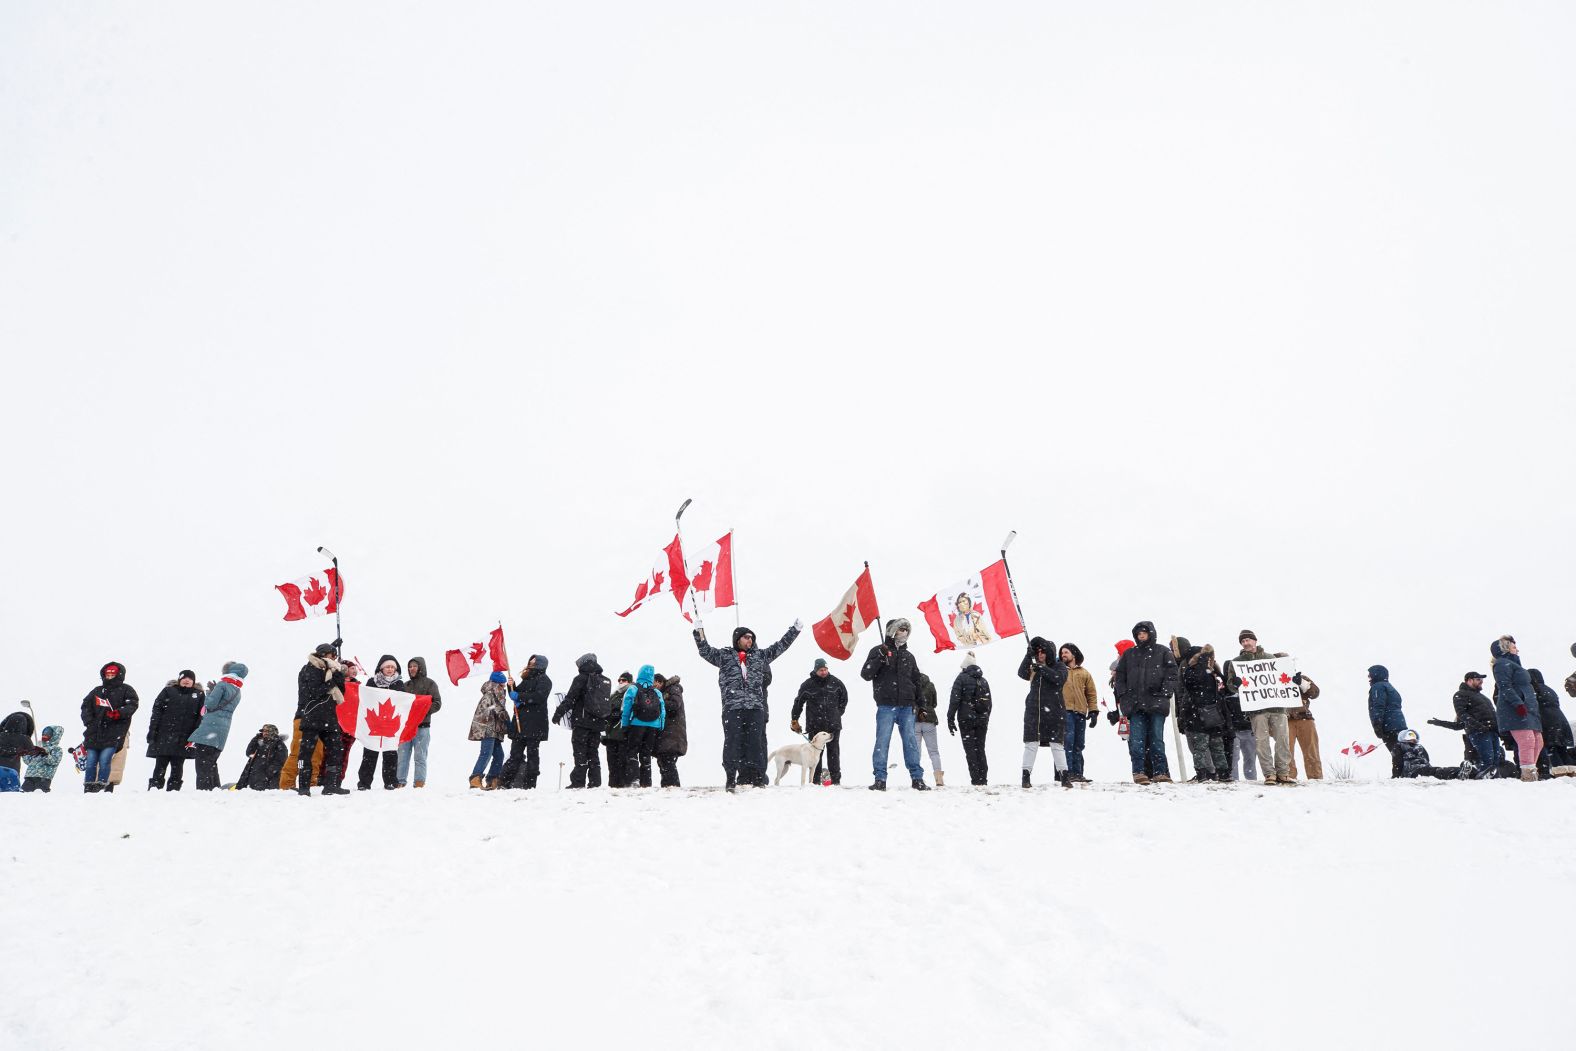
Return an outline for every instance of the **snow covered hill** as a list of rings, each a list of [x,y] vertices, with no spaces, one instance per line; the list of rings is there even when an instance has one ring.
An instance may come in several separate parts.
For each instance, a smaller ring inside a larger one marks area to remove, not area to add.
[[[1565,1031],[1563,948],[1574,941],[1576,782],[1538,784],[1334,782],[1291,788],[1099,785],[1076,791],[949,788],[930,793],[786,787],[728,796],[716,790],[368,793],[339,800],[256,793],[13,796],[5,806],[0,905],[0,1046],[11,1048],[617,1046],[712,1048],[1032,1047],[1129,1048],[1475,1047],[1513,1035],[1518,1046],[1552,1046]]]

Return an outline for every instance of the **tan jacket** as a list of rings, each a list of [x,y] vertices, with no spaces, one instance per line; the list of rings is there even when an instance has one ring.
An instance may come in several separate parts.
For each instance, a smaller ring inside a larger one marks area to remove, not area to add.
[[[1095,681],[1091,673],[1082,666],[1070,669],[1063,690],[1063,700],[1066,711],[1085,715],[1099,710],[1099,700]]]
[[[1307,675],[1303,673],[1300,687],[1303,699],[1301,707],[1287,708],[1288,720],[1298,721],[1315,719],[1308,701],[1319,698],[1320,690],[1316,683]]]

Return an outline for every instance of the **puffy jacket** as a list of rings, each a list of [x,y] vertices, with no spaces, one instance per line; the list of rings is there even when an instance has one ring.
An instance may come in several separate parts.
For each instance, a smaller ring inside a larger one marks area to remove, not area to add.
[[[312,653],[298,673],[298,702],[295,714],[303,729],[310,728],[322,731],[338,727],[337,704],[343,700],[343,688],[347,680],[342,667],[336,660],[332,666],[327,659]]]
[[[845,684],[836,676],[828,673],[824,678],[812,673],[800,686],[791,711],[791,719],[798,722],[803,715],[806,734],[812,735],[824,731],[835,732],[841,729],[843,715],[849,702]]]
[[[1178,670],[1175,659],[1167,646],[1157,641],[1154,623],[1147,621],[1136,623],[1132,631],[1136,644],[1120,656],[1113,678],[1113,688],[1122,714],[1130,717],[1136,714],[1164,715],[1170,712],[1170,698],[1177,689]],[[1141,643],[1136,641],[1139,631],[1148,631],[1149,641]]]
[[[1481,690],[1471,689],[1464,681],[1453,696],[1452,701],[1457,720],[1467,734],[1485,733],[1499,734],[1494,704]]]
[[[1400,754],[1401,776],[1405,778],[1413,778],[1429,775],[1432,770],[1429,756],[1425,748],[1419,743],[1409,744],[1397,743]]]
[[[203,745],[221,750],[225,747],[233,716],[241,701],[242,687],[249,670],[244,663],[230,662],[224,665],[222,677],[207,695],[204,714],[201,721],[188,740],[194,745]]]
[[[554,711],[553,722],[560,722],[567,714],[576,729],[603,729],[610,711],[611,684],[605,675],[594,653],[586,653],[576,660],[577,672],[564,698]]]
[[[667,679],[663,688],[664,706],[664,725],[659,734],[653,750],[655,756],[680,757],[687,753],[687,729],[681,681],[678,675]]]
[[[431,717],[441,709],[442,701],[439,684],[428,675],[427,663],[423,657],[412,657],[409,663],[417,664],[417,674],[404,684],[403,690],[413,695],[425,695],[431,697],[431,705],[419,728],[431,728]]]
[[[800,628],[790,627],[779,641],[763,648],[753,646],[747,651],[738,650],[738,642],[746,634],[754,635],[748,628],[740,627],[733,632],[733,647],[727,650],[710,646],[698,629],[693,633],[699,656],[718,669],[718,680],[722,710],[766,710],[766,689],[770,682],[769,665],[790,647],[799,634]]]
[[[31,753],[35,746],[32,739],[35,723],[31,715],[25,711],[17,711],[0,720],[0,766],[20,773],[23,762],[23,757]]]
[[[149,725],[146,736],[146,756],[154,758],[182,758],[188,755],[187,742],[201,721],[205,698],[205,691],[196,684],[189,688],[182,688],[173,679],[158,695],[152,705]]]
[[[938,724],[938,700],[936,688],[928,676],[921,672],[920,677],[921,683],[919,696],[916,700],[915,711],[915,717],[916,723]]]
[[[1403,711],[1401,694],[1388,682],[1388,669],[1376,664],[1368,669],[1370,684],[1368,703],[1370,723],[1376,735],[1383,737],[1387,734],[1396,734],[1408,727]]]
[[[1178,728],[1184,733],[1215,733],[1225,728],[1225,717],[1220,705],[1222,682],[1210,668],[1208,656],[1200,647],[1193,646],[1184,650],[1177,697]]]
[[[1065,707],[1063,693],[1067,678],[1067,669],[1056,657],[1057,649],[1050,641],[1037,637],[1031,641],[1018,670],[1018,677],[1030,683],[1025,700],[1022,740],[1026,743],[1037,742],[1042,745],[1064,743],[1066,731]],[[1043,650],[1048,657],[1042,665],[1035,658],[1035,650]]]
[[[641,666],[637,673],[634,685],[628,687],[624,692],[621,705],[620,726],[625,727],[632,726],[652,728],[660,731],[665,724],[665,699],[661,691],[655,689],[655,668],[650,664]],[[634,703],[641,689],[648,689],[657,695],[659,706],[659,713],[654,720],[641,720],[634,716]]]
[[[900,644],[889,638],[871,649],[861,669],[861,678],[872,684],[874,700],[878,706],[893,707],[912,707],[920,698],[922,683],[916,661],[906,643]]]
[[[44,728],[39,738],[39,745],[44,751],[43,755],[28,756],[23,760],[25,767],[25,776],[31,778],[41,778],[47,781],[52,780],[62,760],[64,752],[62,744],[64,737],[64,727],[57,725],[51,725]]]
[[[247,761],[236,783],[238,788],[248,788],[258,790],[278,789],[282,769],[288,756],[288,747],[276,732],[266,735],[260,732],[251,739],[245,750]]]
[[[490,679],[481,685],[480,696],[469,730],[468,739],[477,742],[486,739],[502,740],[507,735],[509,715],[505,699],[516,701],[518,696],[507,689],[505,683],[495,682]]]
[[[509,728],[510,739],[541,742],[548,739],[550,718],[549,703],[553,683],[547,674],[548,658],[541,655],[534,655],[529,659],[535,662],[534,667],[528,667],[517,687],[514,713]]]
[[[1546,744],[1557,747],[1570,747],[1573,743],[1571,726],[1561,707],[1558,695],[1546,682],[1540,670],[1530,668],[1528,672],[1538,704],[1540,719]]]
[[[137,709],[140,700],[135,690],[125,682],[125,665],[117,660],[105,664],[100,671],[101,685],[88,693],[81,704],[81,716],[84,727],[84,743],[89,749],[122,748],[131,716]],[[106,678],[106,672],[112,666],[119,668],[119,674],[113,679]]]
[[[1495,683],[1494,699],[1501,733],[1509,733],[1520,730],[1540,731],[1542,727],[1537,698],[1527,671],[1523,668],[1517,655],[1505,653],[1497,639],[1491,646],[1493,661],[1492,671]]]
[[[967,664],[955,679],[951,689],[947,718],[948,730],[961,730],[970,735],[987,726],[993,707],[990,686],[978,664]]]

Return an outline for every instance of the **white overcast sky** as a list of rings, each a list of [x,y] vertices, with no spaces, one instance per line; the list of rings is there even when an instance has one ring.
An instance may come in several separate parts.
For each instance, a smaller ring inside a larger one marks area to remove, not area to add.
[[[1327,737],[1366,735],[1364,668],[1389,663],[1413,721],[1448,712],[1451,689],[1503,631],[1519,636],[1528,663],[1563,678],[1572,640],[1572,289],[1576,287],[1576,9],[1561,3],[427,3],[14,3],[0,10],[0,317],[8,494],[0,623],[9,695],[68,725],[104,659],[123,659],[146,699],[176,670],[244,658],[255,668],[241,724],[288,721],[300,657],[331,629],[282,623],[273,584],[320,568],[319,543],[343,558],[349,652],[440,655],[503,618],[516,662],[546,652],[564,688],[576,654],[595,649],[611,672],[649,660],[689,680],[695,779],[716,780],[715,686],[669,609],[616,619],[688,497],[695,540],[736,526],[743,618],[768,641],[794,619],[822,617],[868,558],[888,616],[990,561],[1006,530],[1032,631],[1079,642],[1099,666],[1138,618],[1227,649],[1246,625],[1322,680]],[[1016,642],[982,652],[1002,707],[997,761],[1016,755]],[[436,754],[461,767],[468,687],[440,721]],[[781,665],[774,725],[817,652],[806,637]],[[854,725],[868,744],[868,690],[855,684]],[[957,661],[921,660],[945,688]]]

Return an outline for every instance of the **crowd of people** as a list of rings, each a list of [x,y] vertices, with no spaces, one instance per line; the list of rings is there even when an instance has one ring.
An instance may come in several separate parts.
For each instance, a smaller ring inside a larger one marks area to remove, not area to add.
[[[1238,665],[1286,655],[1266,653],[1252,629],[1239,632],[1237,655],[1220,662],[1213,647],[1176,636],[1163,643],[1152,621],[1140,621],[1117,648],[1106,681],[1117,702],[1106,718],[1126,741],[1134,783],[1170,783],[1165,721],[1174,714],[1195,770],[1191,781],[1297,783],[1299,750],[1308,780],[1324,777],[1314,710],[1320,687],[1304,672],[1292,677],[1302,704],[1244,711]],[[496,670],[482,684],[467,736],[479,749],[468,783],[473,790],[535,789],[541,776],[541,747],[555,725],[569,732],[573,761],[568,788],[583,789],[608,787],[638,788],[659,787],[680,787],[678,761],[689,751],[683,683],[648,664],[610,679],[593,652],[576,659],[574,677],[554,705],[548,657],[533,654],[518,675]],[[1538,669],[1524,669],[1516,640],[1507,634],[1490,644],[1491,674],[1467,671],[1453,698],[1453,718],[1426,721],[1462,734],[1462,762],[1435,766],[1409,722],[1400,693],[1381,664],[1368,668],[1369,723],[1390,754],[1392,777],[1456,779],[1576,777],[1576,742],[1558,696]],[[317,646],[297,673],[297,707],[288,737],[268,723],[251,736],[235,788],[349,794],[344,784],[356,738],[342,728],[339,710],[351,681],[431,698],[418,727],[393,750],[362,747],[355,787],[425,788],[432,719],[442,708],[441,690],[422,658],[381,657],[370,675],[341,659],[338,641]],[[911,788],[929,791],[922,760],[927,752],[935,788],[945,786],[939,728],[960,737],[971,786],[988,784],[986,745],[994,708],[991,687],[973,651],[963,654],[943,711],[936,688],[909,648],[910,622],[892,619],[859,668],[873,698],[876,731],[870,790],[886,791],[891,737],[897,731]],[[1086,735],[1098,726],[1102,707],[1096,681],[1078,645],[1030,638],[1016,674],[1028,684],[1023,709],[1021,786],[1030,789],[1040,749],[1051,749],[1054,782],[1068,788],[1084,783]],[[147,756],[156,760],[147,789],[179,791],[190,759],[199,791],[221,787],[219,768],[249,669],[233,660],[205,685],[187,668],[166,683],[151,705],[145,736]],[[700,628],[693,633],[698,655],[717,669],[726,790],[768,785],[767,731],[773,667],[803,630],[797,621],[773,644],[758,647],[753,630],[737,627],[727,648],[711,646]],[[110,661],[81,703],[82,742],[70,751],[82,772],[85,792],[112,792],[121,781],[139,697],[120,661]],[[850,691],[819,657],[795,694],[788,722],[793,732],[823,743],[812,777],[817,784],[842,784],[842,738]],[[66,752],[64,726],[52,723],[37,733],[30,703],[0,722],[0,791],[49,791]],[[1565,693],[1576,698],[1575,672],[1564,680]]]

